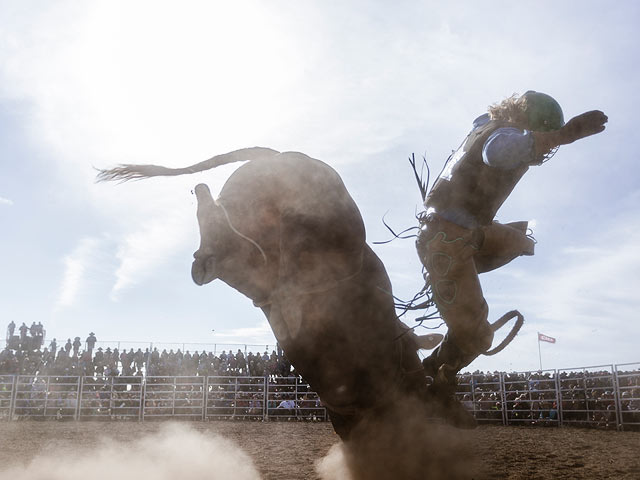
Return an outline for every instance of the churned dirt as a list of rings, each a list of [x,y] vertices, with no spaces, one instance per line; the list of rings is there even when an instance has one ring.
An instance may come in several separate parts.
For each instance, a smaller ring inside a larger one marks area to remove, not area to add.
[[[568,428],[551,428],[482,426],[466,434],[478,461],[481,471],[469,472],[469,478],[481,479],[640,479],[640,432],[623,432]],[[332,445],[340,441],[329,423],[281,422],[247,422],[221,421],[208,423],[192,422],[187,426],[199,433],[216,434],[232,441],[251,457],[263,480],[316,479],[315,463],[326,455]],[[40,456],[81,451],[91,455],[92,449],[100,448],[102,438],[107,437],[122,445],[159,432],[162,426],[161,422],[60,422],[15,421],[0,423],[0,479],[9,478],[2,473],[10,469],[21,468]]]

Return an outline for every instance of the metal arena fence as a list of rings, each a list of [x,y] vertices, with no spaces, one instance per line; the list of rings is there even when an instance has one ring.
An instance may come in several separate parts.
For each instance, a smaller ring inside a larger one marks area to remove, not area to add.
[[[501,372],[465,374],[459,375],[457,397],[474,415],[479,423],[491,423],[505,425],[526,425],[563,426],[567,425],[624,430],[640,430],[640,363],[606,365],[542,371],[505,373]]]
[[[143,421],[167,419],[202,420],[327,420],[327,413],[316,393],[299,377],[199,376],[125,377],[121,376],[101,377],[12,375],[0,377],[0,419],[132,420]],[[640,363],[527,372],[459,374],[457,397],[481,424],[563,426],[568,425],[625,430],[640,430]]]
[[[0,376],[0,417],[5,419],[130,420],[144,421],[165,419],[204,420],[265,420],[269,419],[327,421],[327,414],[318,397],[300,377],[258,377],[238,376],[200,377],[196,376],[146,377],[139,376],[127,377],[119,376],[105,377],[20,375],[16,376]]]

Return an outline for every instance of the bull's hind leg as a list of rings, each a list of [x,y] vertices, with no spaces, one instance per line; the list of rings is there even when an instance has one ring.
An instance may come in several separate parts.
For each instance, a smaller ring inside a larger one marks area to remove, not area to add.
[[[327,407],[325,407],[326,409],[335,432],[339,435],[342,441],[348,441],[350,437],[350,434],[354,427],[358,424],[360,417],[355,415],[342,415],[334,411]]]

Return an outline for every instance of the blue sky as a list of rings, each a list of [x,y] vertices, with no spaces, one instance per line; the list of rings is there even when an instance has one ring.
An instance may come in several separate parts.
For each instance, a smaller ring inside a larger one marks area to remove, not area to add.
[[[192,187],[203,181],[218,190],[233,169],[224,168],[196,175],[119,185],[94,183],[94,168],[123,163],[151,163],[182,167],[223,152],[256,145],[302,152],[331,164],[342,176],[364,216],[370,242],[388,239],[381,217],[397,229],[412,226],[421,201],[406,157],[426,154],[434,175],[488,105],[514,93],[532,89],[552,94],[562,104],[566,119],[597,107],[611,119],[605,133],[562,148],[548,164],[530,170],[498,214],[499,221],[531,220],[535,223],[536,254],[481,277],[492,320],[517,307],[527,322],[510,348],[493,358],[479,358],[470,368],[519,370],[538,369],[537,331],[558,338],[556,345],[542,344],[543,368],[556,368],[640,361],[639,342],[640,195],[637,161],[639,142],[633,118],[638,109],[639,8],[635,2],[457,2],[447,7],[438,2],[285,2],[252,1],[229,5],[206,2],[0,2],[0,216],[1,233],[0,314],[4,323],[41,321],[58,340],[95,331],[100,340],[169,343],[275,343],[264,317],[249,300],[220,282],[198,288],[190,279],[190,262],[199,242]],[[410,298],[421,286],[421,268],[411,239],[374,247],[389,271],[397,297]]]

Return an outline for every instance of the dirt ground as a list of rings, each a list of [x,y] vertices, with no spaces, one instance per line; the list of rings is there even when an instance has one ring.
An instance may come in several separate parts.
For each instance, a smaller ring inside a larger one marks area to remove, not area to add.
[[[470,473],[469,478],[483,479],[640,479],[640,432],[621,432],[566,428],[545,428],[482,426],[467,434],[482,467],[482,472]],[[229,422],[189,423],[189,427],[200,433],[214,433],[231,440],[241,447],[251,458],[264,480],[313,479],[318,478],[313,465],[339,440],[329,423],[263,422]],[[4,480],[7,469],[24,465],[41,455],[87,450],[99,447],[102,437],[109,437],[120,443],[131,442],[144,436],[156,434],[162,427],[162,423],[110,422],[54,422],[16,421],[0,423],[0,479]]]

